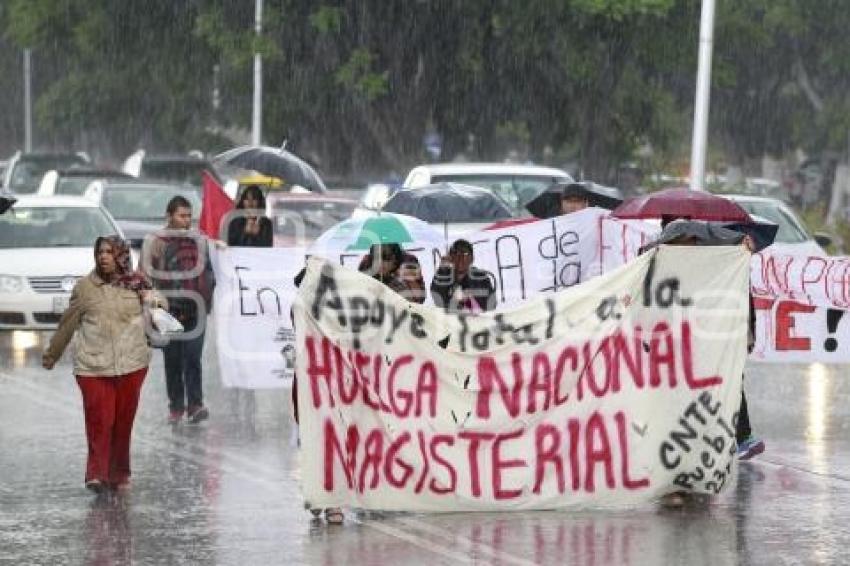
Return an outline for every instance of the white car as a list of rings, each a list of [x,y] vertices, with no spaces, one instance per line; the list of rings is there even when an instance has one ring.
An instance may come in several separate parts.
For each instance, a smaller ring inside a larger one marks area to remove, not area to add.
[[[501,197],[519,214],[527,214],[523,207],[555,182],[573,182],[572,176],[560,169],[540,166],[503,163],[444,163],[417,166],[409,172],[403,184],[404,187],[413,188],[441,182],[453,182],[484,187],[493,191]]]
[[[0,329],[29,330],[55,329],[61,315],[68,306],[71,292],[77,280],[90,272],[94,267],[94,242],[98,236],[117,234],[123,236],[119,228],[107,211],[96,203],[82,197],[57,197],[21,196],[12,208],[0,215]]]
[[[771,247],[777,251],[781,250],[796,254],[822,256],[828,255],[824,248],[831,243],[830,237],[825,234],[810,235],[806,228],[790,207],[780,200],[774,198],[743,195],[720,195],[737,203],[749,214],[759,216],[778,225],[778,229],[774,243]]]
[[[58,153],[28,153],[16,152],[8,161],[4,172],[3,185],[5,189],[17,194],[30,194],[35,193],[44,174],[52,169],[90,166],[91,161],[87,154],[80,152],[74,154]]]
[[[96,180],[90,184],[83,196],[101,205],[107,209],[133,247],[140,248],[146,235],[162,228],[165,221],[167,204],[174,196],[181,196],[187,199],[191,205],[193,218],[196,226],[202,207],[201,198],[197,191],[191,186],[142,181],[132,178],[113,181]]]
[[[130,175],[117,171],[107,169],[87,168],[79,168],[51,170],[44,174],[35,194],[46,196],[58,196],[62,195],[75,196],[83,195],[88,186],[96,180],[112,180],[133,179]]]

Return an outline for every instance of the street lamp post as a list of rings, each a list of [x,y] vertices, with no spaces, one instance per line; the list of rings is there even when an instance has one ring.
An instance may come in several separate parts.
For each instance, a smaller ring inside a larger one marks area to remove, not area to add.
[[[24,93],[24,151],[28,153],[32,151],[32,102],[31,97],[32,93],[31,88],[31,49],[25,48],[23,55]]]
[[[254,81],[253,98],[252,121],[252,133],[251,137],[253,145],[260,145],[262,136],[262,58],[260,52],[255,52],[254,57]],[[262,32],[262,22],[263,0],[256,0],[255,9],[255,33],[259,39]]]
[[[705,171],[707,147],[707,136],[709,112],[711,74],[715,4],[715,0],[702,0],[697,78],[691,159],[690,186],[691,190],[705,190]]]

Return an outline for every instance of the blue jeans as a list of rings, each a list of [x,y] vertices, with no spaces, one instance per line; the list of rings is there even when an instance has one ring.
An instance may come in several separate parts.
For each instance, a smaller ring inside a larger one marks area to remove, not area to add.
[[[202,374],[201,360],[205,333],[203,332],[191,340],[174,340],[162,349],[165,368],[167,392],[169,399],[169,406],[171,411],[181,411],[187,408],[192,409],[203,405]]]

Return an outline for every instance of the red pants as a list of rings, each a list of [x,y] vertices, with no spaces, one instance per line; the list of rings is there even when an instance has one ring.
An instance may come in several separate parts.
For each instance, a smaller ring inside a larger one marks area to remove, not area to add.
[[[130,476],[130,439],[142,385],[148,368],[143,368],[125,375],[112,377],[78,375],[76,379],[82,392],[88,449],[88,457],[85,477],[86,481],[97,480],[116,485],[126,482]]]

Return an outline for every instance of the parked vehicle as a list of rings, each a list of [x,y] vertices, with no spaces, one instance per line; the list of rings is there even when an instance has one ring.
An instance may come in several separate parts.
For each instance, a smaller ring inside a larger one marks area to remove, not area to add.
[[[721,195],[739,204],[749,214],[759,216],[778,225],[778,230],[773,247],[784,249],[792,253],[815,255],[827,255],[825,249],[831,244],[832,239],[829,235],[821,233],[810,234],[802,222],[790,207],[782,201],[774,198],[745,195]]]
[[[98,180],[108,181],[112,180],[131,179],[130,175],[116,170],[91,168],[73,168],[67,169],[51,170],[45,173],[38,187],[37,194],[45,196],[58,195],[64,195],[81,196],[92,182]]]
[[[453,182],[480,186],[492,190],[510,205],[517,215],[528,214],[524,209],[525,205],[556,182],[569,182],[573,180],[569,174],[560,169],[539,166],[496,163],[444,163],[417,166],[408,173],[403,185],[410,188],[423,186],[441,182]]]
[[[107,211],[96,203],[82,197],[60,196],[49,197],[35,196],[20,196],[12,207],[0,216],[0,329],[55,329],[61,315],[69,305],[70,293],[78,279],[89,273],[94,266],[93,246],[97,237],[114,234],[123,235],[119,227]]]
[[[213,166],[210,162],[199,155],[192,154],[182,155],[148,155],[145,150],[139,150],[126,159],[122,167],[122,171],[136,178],[188,185],[192,186],[200,192],[202,188],[202,173],[206,170],[217,178],[217,174]]]
[[[358,209],[364,209],[368,211],[377,211],[381,209],[388,199],[394,195],[401,187],[400,185],[393,185],[382,183],[372,183],[367,186],[360,199],[358,205]]]
[[[170,184],[155,183],[133,180],[111,182],[99,181],[93,182],[86,191],[85,197],[105,207],[121,228],[132,247],[140,248],[146,235],[163,227],[165,220],[167,203],[176,195],[184,196],[192,205],[193,218],[195,222],[200,215],[201,201],[199,194],[192,187]]]
[[[273,192],[267,195],[266,204],[267,215],[272,219],[274,230],[274,247],[307,246],[332,226],[349,218],[357,205],[357,201],[348,198],[336,197],[313,193],[283,193]]]
[[[90,160],[86,154],[82,153],[25,153],[17,152],[8,162],[3,180],[3,186],[8,190],[17,194],[31,194],[36,192],[43,177],[46,172],[53,169],[69,169],[75,167],[90,167]]]

